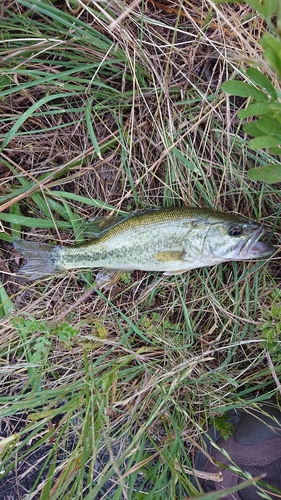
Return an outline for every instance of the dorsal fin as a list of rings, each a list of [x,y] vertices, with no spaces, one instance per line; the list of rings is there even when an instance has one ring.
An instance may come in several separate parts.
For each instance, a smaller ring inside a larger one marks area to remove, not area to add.
[[[105,217],[101,216],[93,219],[88,219],[81,227],[79,236],[88,239],[98,238],[103,232],[109,229],[117,224],[122,221],[126,219],[126,217],[120,216],[115,216]]]

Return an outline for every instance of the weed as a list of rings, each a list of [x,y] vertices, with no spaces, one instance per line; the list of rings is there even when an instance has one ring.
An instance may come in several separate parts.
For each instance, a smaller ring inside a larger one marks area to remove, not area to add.
[[[221,86],[224,90],[232,95],[249,98],[246,108],[241,110],[237,114],[238,118],[242,119],[255,117],[256,119],[250,121],[243,126],[245,133],[255,137],[249,143],[249,147],[255,150],[259,150],[266,147],[272,155],[279,155],[281,143],[281,110],[280,93],[278,80],[281,81],[281,38],[279,29],[273,29],[273,33],[264,33],[261,39],[260,43],[263,50],[264,61],[257,60],[254,64],[258,67],[251,67],[246,70],[245,76],[250,83],[246,83],[234,80],[226,82]],[[248,175],[250,179],[258,181],[265,181],[270,184],[281,182],[281,167],[278,156],[273,156],[270,160],[270,164],[264,164],[260,167],[249,170]],[[277,16],[276,23],[280,25],[281,19],[280,3],[267,1],[262,3],[254,1],[247,2],[254,7],[271,26],[272,17]],[[268,78],[259,68],[262,67],[266,71],[269,65],[273,71]]]

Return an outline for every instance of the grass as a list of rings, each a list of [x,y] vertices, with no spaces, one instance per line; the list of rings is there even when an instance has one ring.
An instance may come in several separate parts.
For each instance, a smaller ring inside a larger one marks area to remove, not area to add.
[[[211,2],[135,2],[97,2],[20,0],[1,4],[1,44],[2,74],[0,78],[1,119],[0,202],[1,275],[0,402],[1,428],[0,457],[1,465],[0,492],[30,499],[181,499],[199,496],[200,487],[192,484],[193,458],[211,422],[224,429],[226,411],[238,408],[252,409],[278,393],[276,384],[281,375],[280,340],[280,294],[273,292],[280,287],[280,272],[277,261],[225,264],[163,279],[158,275],[140,272],[125,275],[112,291],[103,292],[95,288],[95,271],[74,271],[62,277],[22,284],[15,280],[19,262],[11,244],[14,237],[67,243],[79,241],[84,220],[95,215],[126,214],[134,210],[159,206],[194,205],[240,213],[264,223],[269,241],[280,244],[280,186],[254,182],[247,178],[248,169],[272,162],[268,151],[251,151],[236,114],[245,102],[231,98],[221,90],[221,82],[242,75],[253,58],[262,64],[259,36],[270,28],[245,4],[217,6]],[[220,65],[209,66],[210,57]]]

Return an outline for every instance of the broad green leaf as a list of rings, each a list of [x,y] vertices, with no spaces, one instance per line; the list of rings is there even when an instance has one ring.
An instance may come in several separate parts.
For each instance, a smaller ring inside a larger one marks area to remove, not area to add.
[[[270,147],[269,150],[268,150],[271,155],[280,155],[280,148],[278,147]]]
[[[277,74],[278,78],[281,79],[281,40],[277,38],[269,33],[265,33],[261,39],[260,43],[264,50],[264,58],[268,61],[272,68]]]
[[[269,105],[268,103],[262,102],[257,102],[253,104],[251,104],[245,109],[240,110],[237,114],[238,118],[241,119],[253,116],[258,116],[267,114],[270,112]]]
[[[277,138],[270,136],[262,135],[264,136],[257,137],[249,142],[249,147],[256,150],[257,149],[269,148],[274,147],[281,145],[281,138]],[[280,149],[280,155],[281,153],[281,147]]]
[[[263,88],[273,99],[277,99],[277,94],[275,90],[268,77],[267,77],[260,71],[256,68],[251,68],[247,69],[246,73],[253,83]]]
[[[249,170],[248,175],[249,179],[257,181],[264,181],[270,184],[281,182],[281,165],[279,164],[277,165],[266,165],[258,168],[254,168]]]
[[[281,102],[277,101],[276,101],[269,104],[269,110],[272,112],[273,116],[274,119],[279,121],[280,123],[281,121]]]
[[[257,122],[255,121],[251,122],[250,122],[243,125],[243,128],[244,132],[255,137],[258,137],[262,135],[261,132],[261,131],[257,125]]]
[[[258,89],[253,85],[244,82],[236,81],[232,80],[234,81],[228,81],[223,83],[222,85],[222,89],[226,92],[232,95],[235,95],[241,97],[251,97],[258,100],[259,101],[264,101],[264,102],[268,101],[268,98],[266,94],[262,91]]]
[[[277,122],[274,121],[267,118],[261,118],[256,121],[257,128],[258,127],[264,134],[276,137],[280,139],[281,139],[281,125]]]
[[[239,0],[239,3],[242,3],[250,5],[259,13],[265,18],[269,16],[270,17],[271,17],[278,12],[278,9],[280,0]],[[214,0],[215,5],[216,4],[226,4],[224,3],[231,4],[238,4],[237,0]]]
[[[263,0],[265,1],[259,0],[242,0],[243,2],[248,4],[252,6],[265,20],[270,21],[273,16],[277,13],[280,6],[279,2],[281,1],[279,0]]]

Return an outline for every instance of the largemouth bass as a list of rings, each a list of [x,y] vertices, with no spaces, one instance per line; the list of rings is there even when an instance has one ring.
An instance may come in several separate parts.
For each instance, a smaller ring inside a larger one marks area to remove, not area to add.
[[[122,272],[135,270],[152,271],[160,271],[167,275],[178,274],[191,269],[215,265],[222,262],[248,260],[272,255],[275,249],[272,245],[258,241],[264,232],[263,227],[258,223],[238,215],[227,214],[206,209],[205,208],[181,208],[155,209],[126,217],[98,218],[89,224],[87,232],[93,238],[90,242],[74,246],[65,246],[18,240],[14,242],[15,249],[27,259],[27,263],[20,269],[19,276],[31,280],[63,272],[71,269],[92,268],[103,268],[96,278],[100,286],[112,281]]]

